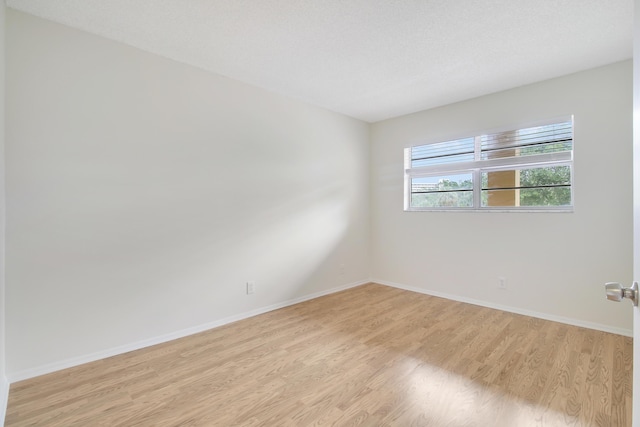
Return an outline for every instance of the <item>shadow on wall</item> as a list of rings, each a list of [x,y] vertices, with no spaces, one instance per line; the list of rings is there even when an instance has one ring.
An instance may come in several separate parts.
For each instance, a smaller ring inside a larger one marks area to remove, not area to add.
[[[256,205],[250,209],[226,207],[213,211],[210,202],[186,201],[177,208],[175,201],[149,198],[144,209],[149,214],[147,222],[130,223],[119,233],[104,233],[95,218],[83,228],[87,235],[77,236],[76,253],[58,253],[57,258],[58,274],[51,279],[84,284],[67,295],[68,309],[62,310],[61,317],[69,317],[67,335],[86,336],[95,325],[95,316],[102,310],[102,316],[135,316],[136,328],[140,326],[172,331],[303,296],[314,292],[344,284],[337,282],[337,267],[327,262],[342,243],[352,220],[347,187],[341,181],[299,193],[299,197],[283,199],[267,207]],[[257,280],[256,296],[246,298],[244,285],[247,280]],[[107,212],[103,218],[108,221],[121,221],[122,212],[109,217]],[[323,278],[329,278],[334,273],[334,283],[320,283]]]

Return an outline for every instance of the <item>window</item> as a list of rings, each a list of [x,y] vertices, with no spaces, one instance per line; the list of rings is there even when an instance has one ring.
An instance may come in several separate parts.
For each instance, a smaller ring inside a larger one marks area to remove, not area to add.
[[[527,210],[570,211],[573,206],[573,119],[561,122],[522,129],[416,146],[405,149],[405,210]]]

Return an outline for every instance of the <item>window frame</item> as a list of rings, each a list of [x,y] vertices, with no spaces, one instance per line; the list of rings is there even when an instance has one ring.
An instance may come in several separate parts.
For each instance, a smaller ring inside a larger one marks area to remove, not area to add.
[[[444,141],[437,141],[412,145],[404,148],[404,211],[411,212],[441,212],[445,211],[460,212],[573,212],[575,204],[574,177],[575,126],[573,115],[534,123],[526,126],[520,126],[515,130],[511,128],[471,135],[467,135],[452,141],[470,138],[474,138],[474,160],[465,161],[454,163],[445,163],[411,168],[412,148],[441,143]],[[487,172],[494,172],[530,169],[557,166],[565,166],[569,167],[570,180],[569,184],[571,201],[571,205],[552,206],[482,206],[482,173]],[[482,153],[481,140],[483,136],[522,130],[535,127],[566,123],[571,122],[571,150],[567,151],[488,159],[481,159]],[[426,177],[453,175],[458,174],[472,174],[472,195],[473,205],[469,207],[417,207],[411,206],[412,194],[412,179]]]

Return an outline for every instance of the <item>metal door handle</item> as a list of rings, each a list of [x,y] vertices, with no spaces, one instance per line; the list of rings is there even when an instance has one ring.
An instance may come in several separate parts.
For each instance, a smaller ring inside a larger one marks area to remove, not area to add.
[[[639,292],[638,283],[634,282],[631,288],[624,288],[620,283],[614,282],[610,282],[605,284],[606,296],[608,300],[619,302],[624,298],[628,298],[633,302],[634,306],[638,306]]]

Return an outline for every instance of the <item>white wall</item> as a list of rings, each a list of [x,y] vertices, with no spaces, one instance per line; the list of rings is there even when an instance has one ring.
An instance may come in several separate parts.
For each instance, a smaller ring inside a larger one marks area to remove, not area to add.
[[[605,281],[619,281],[630,286],[632,274],[632,63],[628,61],[374,124],[372,131],[372,277],[376,281],[478,303],[628,334],[631,330],[632,309],[605,300],[603,286]],[[446,140],[504,127],[516,128],[537,121],[571,114],[575,117],[575,211],[571,213],[519,213],[403,212],[403,148],[412,145]],[[507,277],[508,290],[497,290],[498,276]]]
[[[12,381],[155,340],[299,298],[366,281],[369,261],[369,126],[362,122],[300,103],[154,55],[9,9],[7,18],[7,370]],[[245,296],[245,281],[256,280],[256,294]]]
[[[3,1],[0,5],[0,425],[4,424],[5,415],[9,389],[9,384],[6,377],[5,350],[5,264],[5,188],[4,157],[5,135],[5,28],[5,5]]]

